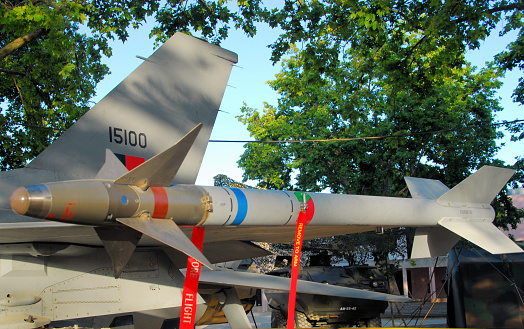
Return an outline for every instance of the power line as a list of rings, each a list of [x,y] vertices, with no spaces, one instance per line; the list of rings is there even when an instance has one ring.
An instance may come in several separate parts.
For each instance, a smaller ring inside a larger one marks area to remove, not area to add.
[[[443,130],[439,130],[424,132],[420,132],[397,134],[393,135],[360,137],[344,138],[322,139],[287,140],[272,140],[268,141],[250,140],[209,140],[209,142],[222,143],[300,143],[323,142],[357,141],[358,140],[379,140],[383,139],[396,138],[411,137],[425,135],[434,135],[443,133],[456,132],[467,130],[471,130],[479,128],[492,127],[497,127],[495,126],[514,124],[524,122],[524,119],[519,119],[512,121],[504,121],[499,123],[464,127],[460,128]]]

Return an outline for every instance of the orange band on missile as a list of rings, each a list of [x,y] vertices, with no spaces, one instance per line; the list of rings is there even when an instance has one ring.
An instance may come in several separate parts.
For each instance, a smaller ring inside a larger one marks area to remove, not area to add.
[[[154,218],[158,218],[162,219],[166,218],[169,206],[168,197],[165,189],[161,187],[150,187],[153,193],[155,205],[154,203],[154,211],[152,217]]]

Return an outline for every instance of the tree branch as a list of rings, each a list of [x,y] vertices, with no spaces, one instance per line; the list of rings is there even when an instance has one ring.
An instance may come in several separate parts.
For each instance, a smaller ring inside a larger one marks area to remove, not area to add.
[[[13,75],[18,75],[28,77],[33,83],[34,84],[39,86],[43,86],[44,85],[32,77],[27,73],[15,70],[8,69],[0,67],[0,72],[5,73],[7,73]]]
[[[519,3],[509,4],[511,5],[502,6],[490,9],[486,11],[486,13],[491,14],[503,11],[510,11],[515,9],[520,10],[524,10],[524,2],[522,1],[517,2]],[[452,21],[450,22],[454,23],[460,23],[468,21],[468,17],[462,17]]]
[[[39,27],[30,32],[24,36],[18,38],[8,44],[1,49],[0,50],[0,61],[4,59],[16,50],[47,33],[49,32],[46,29]]]

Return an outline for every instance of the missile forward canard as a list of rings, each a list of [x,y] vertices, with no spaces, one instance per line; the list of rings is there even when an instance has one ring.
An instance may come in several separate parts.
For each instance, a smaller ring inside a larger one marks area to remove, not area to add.
[[[236,54],[187,35],[176,34],[26,168],[0,173],[0,300],[17,300],[17,306],[0,304],[0,329],[4,323],[26,325],[75,318],[90,318],[92,327],[109,325],[104,315],[133,316],[135,328],[160,328],[164,320],[181,316],[184,276],[180,269],[186,267],[188,256],[206,267],[201,272],[201,281],[206,283],[205,292],[193,295],[198,320],[212,300],[226,300],[224,311],[232,328],[244,328],[249,323],[243,311],[239,287],[287,290],[289,279],[219,270],[212,264],[266,255],[269,253],[250,242],[288,242],[294,240],[295,227],[301,211],[306,211],[308,224],[303,234],[308,239],[402,226],[417,226],[414,248],[415,257],[444,255],[461,236],[494,253],[522,252],[520,248],[493,226],[494,212],[489,203],[510,178],[514,171],[502,168],[484,167],[451,190],[438,181],[411,178],[406,180],[413,198],[397,198],[198,186],[194,183],[218,110]],[[297,292],[389,301],[405,301],[405,297],[299,282]],[[202,250],[196,248],[189,238],[194,227],[206,227]]]

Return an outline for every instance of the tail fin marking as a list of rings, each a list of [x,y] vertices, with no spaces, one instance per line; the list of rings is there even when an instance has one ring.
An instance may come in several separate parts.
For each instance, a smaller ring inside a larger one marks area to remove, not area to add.
[[[197,137],[203,125],[204,124],[200,123],[175,144],[168,149],[150,159],[134,169],[126,173],[116,180],[115,183],[120,184],[136,185],[144,189],[150,186],[161,186],[165,187],[169,186],[177,174],[179,170]]]

